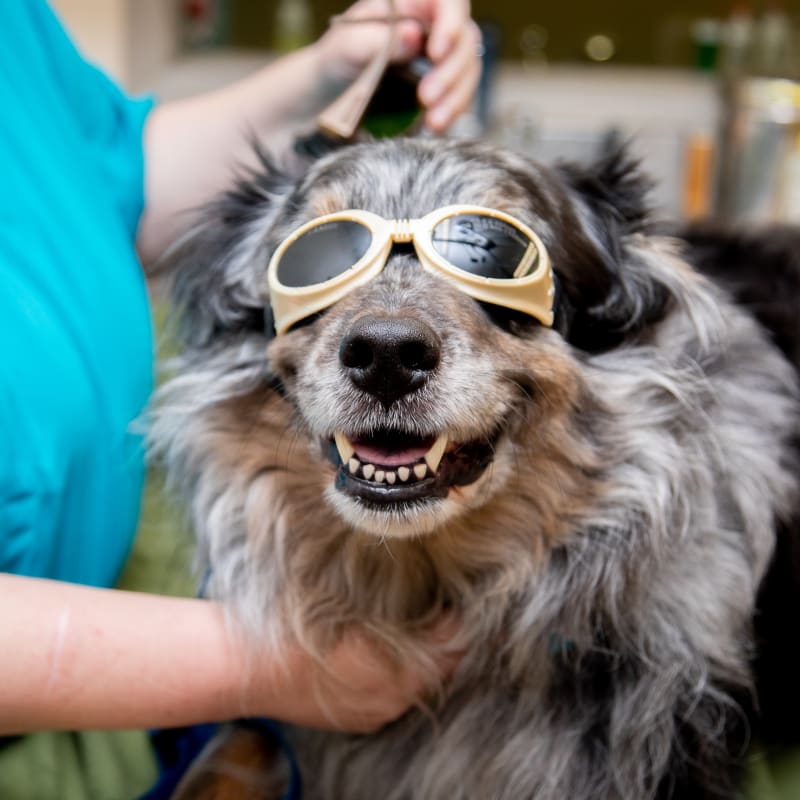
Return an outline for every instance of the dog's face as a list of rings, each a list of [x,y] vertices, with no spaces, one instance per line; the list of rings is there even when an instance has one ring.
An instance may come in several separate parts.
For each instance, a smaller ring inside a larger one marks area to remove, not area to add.
[[[233,399],[221,425],[227,431],[237,428],[238,464],[281,464],[302,478],[305,494],[329,505],[348,526],[384,537],[405,537],[432,532],[489,504],[521,483],[536,485],[543,508],[562,508],[565,496],[574,507],[588,500],[592,490],[579,473],[591,471],[585,447],[568,434],[573,410],[584,402],[579,365],[570,342],[600,350],[661,312],[663,299],[654,282],[638,286],[624,272],[621,237],[642,218],[641,187],[618,159],[600,165],[601,177],[565,170],[559,174],[483,145],[411,141],[356,146],[327,156],[277,199],[265,189],[231,196],[229,202],[246,199],[250,205],[222,218],[231,231],[212,230],[208,248],[229,247],[222,258],[228,291],[201,298],[206,279],[220,280],[212,268],[203,279],[184,280],[184,304],[197,332],[206,308],[217,342],[242,333],[242,307],[268,304],[264,276],[270,254],[297,227],[320,216],[347,209],[367,210],[385,219],[418,218],[451,204],[479,205],[509,214],[534,230],[548,251],[556,277],[555,324],[552,328],[523,313],[476,301],[443,276],[423,270],[411,246],[394,246],[381,273],[331,306],[272,339],[265,350],[269,372],[278,379],[283,399],[266,399],[259,391]],[[264,432],[264,406],[269,406],[275,437],[249,435],[257,418]],[[247,247],[247,263],[236,259],[230,236]]]
[[[406,536],[433,531],[454,517],[490,502],[520,465],[516,461],[514,444],[533,423],[541,439],[547,440],[547,429],[573,403],[577,382],[560,336],[525,314],[479,304],[445,277],[423,270],[411,247],[394,247],[382,272],[310,321],[274,338],[267,355],[296,414],[301,437],[308,442],[306,472],[339,515],[351,526],[383,536]],[[367,159],[357,150],[319,166],[298,191],[293,213],[275,227],[281,231],[324,214],[349,209],[364,209],[388,219],[417,218],[448,204],[469,202],[507,212],[526,220],[546,239],[554,241],[546,193],[522,191],[499,163],[474,161],[463,176],[463,161],[420,149],[421,159],[392,159],[380,150]],[[528,460],[536,462],[536,443]]]
[[[421,271],[413,255],[393,255],[383,272],[369,284],[353,292],[307,326],[275,338],[267,353],[300,419],[299,424],[310,443],[307,471],[324,483],[324,496],[350,525],[388,537],[430,532],[452,517],[487,502],[504,487],[515,468],[514,444],[532,423],[544,429],[573,403],[577,382],[558,336],[532,320],[513,325],[514,332],[494,321],[488,311],[444,280]],[[549,434],[541,429],[537,435],[545,440]]]

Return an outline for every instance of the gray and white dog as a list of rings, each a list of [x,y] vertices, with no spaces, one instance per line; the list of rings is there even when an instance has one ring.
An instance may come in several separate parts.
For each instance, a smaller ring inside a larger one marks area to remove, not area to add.
[[[726,287],[716,239],[681,240],[652,232],[645,208],[645,184],[623,151],[608,153],[590,167],[546,167],[483,143],[396,140],[343,147],[307,165],[299,176],[280,174],[268,163],[209,208],[175,254],[175,298],[184,322],[184,347],[177,370],[159,394],[153,429],[154,447],[187,497],[211,596],[224,602],[254,636],[277,642],[288,637],[322,655],[351,623],[362,625],[397,659],[424,661],[415,635],[444,610],[457,611],[467,655],[439,698],[368,737],[287,729],[310,799],[453,800],[735,798],[751,727],[756,596],[782,529],[788,535],[800,501],[797,443],[800,421],[797,373],[790,357],[800,335],[780,348],[733,283]],[[313,218],[342,209],[364,209],[387,219],[416,218],[455,203],[489,207],[513,215],[537,233],[549,252],[556,281],[554,326],[472,299],[440,275],[422,269],[411,247],[396,246],[379,275],[280,336],[264,323],[266,267],[275,248],[295,228]],[[395,367],[384,353],[374,381],[344,354],[363,320],[424,331],[425,363]],[[408,454],[404,478],[432,441],[447,441],[439,465],[392,485],[385,476]],[[773,277],[766,266],[743,270],[768,296]],[[786,265],[786,281],[797,291],[800,272]]]

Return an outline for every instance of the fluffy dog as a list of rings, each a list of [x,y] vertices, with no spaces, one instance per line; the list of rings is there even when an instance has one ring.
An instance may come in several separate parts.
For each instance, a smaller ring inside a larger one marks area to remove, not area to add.
[[[689,259],[719,267],[720,241],[700,235],[689,245],[652,232],[645,206],[646,185],[622,151],[606,155],[591,167],[545,167],[483,143],[398,140],[351,146],[322,157],[297,176],[281,175],[268,163],[212,206],[176,252],[176,301],[183,315],[185,347],[177,372],[161,391],[152,435],[173,479],[186,492],[210,595],[225,602],[256,637],[294,640],[322,655],[351,623],[361,624],[398,659],[421,660],[413,635],[445,609],[459,612],[468,653],[430,712],[413,711],[371,737],[288,730],[310,798],[574,800],[735,797],[753,697],[753,622],[757,591],[773,554],[778,527],[790,524],[799,504],[796,438],[800,423],[797,376],[789,358],[798,336],[781,348],[737,294],[689,265]],[[416,218],[455,203],[475,204],[508,213],[534,230],[547,249],[555,276],[554,325],[472,298],[442,275],[423,269],[410,245],[394,246],[382,271],[329,306],[276,336],[269,318],[265,274],[271,254],[293,229],[318,216],[345,209],[363,209],[390,220]],[[430,467],[422,456],[436,443],[447,442]],[[767,267],[747,282],[770,290]],[[797,272],[787,265],[787,279],[797,291]]]

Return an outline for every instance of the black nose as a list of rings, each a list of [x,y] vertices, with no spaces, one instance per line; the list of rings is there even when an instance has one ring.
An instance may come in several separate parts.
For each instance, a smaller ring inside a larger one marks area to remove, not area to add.
[[[375,397],[387,408],[394,402],[419,388],[440,362],[440,340],[434,331],[425,323],[408,317],[389,317],[365,316],[356,321],[342,340],[339,351],[340,361],[354,385]]]

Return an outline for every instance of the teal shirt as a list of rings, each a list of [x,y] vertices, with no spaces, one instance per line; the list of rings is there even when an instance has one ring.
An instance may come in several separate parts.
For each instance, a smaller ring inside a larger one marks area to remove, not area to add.
[[[114,584],[135,535],[144,470],[141,416],[152,388],[152,334],[145,282],[133,245],[142,208],[144,174],[142,130],[151,102],[129,100],[109,79],[80,56],[48,6],[39,0],[15,0],[4,5],[0,30],[0,502],[0,570],[105,586]]]

